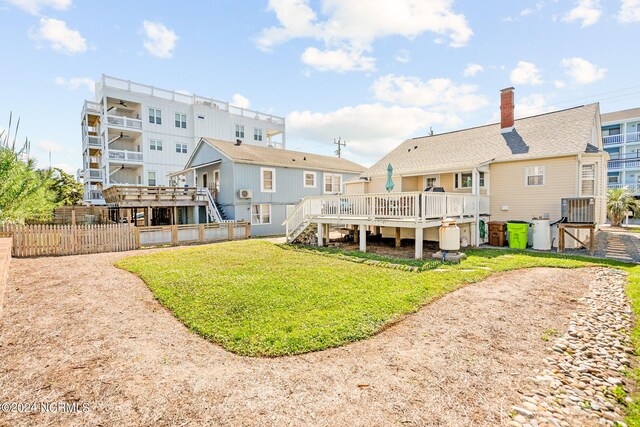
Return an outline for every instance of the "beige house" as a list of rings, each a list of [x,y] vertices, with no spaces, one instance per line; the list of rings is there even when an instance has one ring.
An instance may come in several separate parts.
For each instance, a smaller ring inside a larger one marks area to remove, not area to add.
[[[370,168],[359,178],[345,183],[345,194],[334,200],[305,200],[296,208],[302,212],[288,224],[288,238],[293,241],[303,225],[305,230],[316,229],[320,238],[327,230],[322,224],[360,226],[362,238],[366,228],[379,227],[383,237],[412,238],[417,241],[438,239],[438,228],[443,217],[455,217],[463,234],[473,246],[482,243],[478,227],[481,220],[528,220],[541,217],[553,221],[561,219],[561,198],[593,197],[595,201],[595,221],[602,224],[605,220],[606,178],[608,154],[602,150],[599,104],[591,104],[515,120],[513,87],[501,91],[501,122],[478,127],[406,140]],[[390,193],[386,191],[388,165],[392,165],[394,188]],[[422,256],[422,245],[416,245],[416,257]],[[313,206],[325,206],[314,211]],[[337,206],[327,209],[332,203]],[[361,250],[367,247],[361,243]]]

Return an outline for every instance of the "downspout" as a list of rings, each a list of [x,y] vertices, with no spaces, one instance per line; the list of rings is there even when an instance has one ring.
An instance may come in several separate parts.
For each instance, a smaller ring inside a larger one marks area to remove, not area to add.
[[[475,215],[474,237],[475,245],[480,247],[480,240],[479,242],[480,237],[479,228],[479,209],[480,199],[479,172],[477,168],[473,168],[473,177],[474,189],[476,198],[475,209],[474,215]]]

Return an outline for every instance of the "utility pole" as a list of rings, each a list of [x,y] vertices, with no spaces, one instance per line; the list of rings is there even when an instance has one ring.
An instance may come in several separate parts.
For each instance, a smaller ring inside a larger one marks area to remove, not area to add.
[[[336,139],[334,137],[334,144],[338,146],[337,150],[334,152],[337,154],[338,158],[341,158],[341,151],[342,147],[346,147],[346,141],[341,141],[341,137],[340,136],[336,142]]]

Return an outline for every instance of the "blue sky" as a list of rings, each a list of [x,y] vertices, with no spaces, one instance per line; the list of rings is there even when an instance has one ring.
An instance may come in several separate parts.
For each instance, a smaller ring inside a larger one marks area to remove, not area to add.
[[[368,166],[408,137],[484,124],[497,119],[499,89],[515,85],[518,117],[599,101],[603,112],[640,107],[640,82],[637,78],[640,61],[640,0],[515,1],[511,0],[413,0],[270,0],[257,1],[193,0],[187,2],[44,0],[0,0],[0,38],[3,42],[0,87],[0,128],[6,128],[10,111],[21,118],[20,136],[32,140],[32,152],[45,167],[51,150],[53,163],[74,171],[81,164],[80,115],[83,99],[92,99],[91,85],[102,73],[169,89],[182,90],[250,106],[255,109],[287,117],[287,148],[332,155],[334,138],[347,139],[346,157]]]

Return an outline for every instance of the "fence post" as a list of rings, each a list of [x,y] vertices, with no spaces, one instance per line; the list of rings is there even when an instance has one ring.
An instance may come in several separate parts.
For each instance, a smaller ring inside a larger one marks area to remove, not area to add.
[[[200,224],[198,225],[199,237],[199,241],[200,243],[204,243],[205,241],[205,233],[204,224]]]
[[[140,231],[139,227],[134,227],[134,228],[135,248],[138,249],[141,247],[140,238]]]
[[[251,223],[247,222],[245,224],[245,236],[247,239],[250,238],[250,224]]]
[[[230,240],[230,241],[234,239],[234,224],[233,222],[229,222],[228,225],[228,240]]]
[[[178,243],[178,230],[177,225],[175,225],[171,226],[172,245],[177,245]]]

